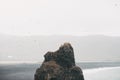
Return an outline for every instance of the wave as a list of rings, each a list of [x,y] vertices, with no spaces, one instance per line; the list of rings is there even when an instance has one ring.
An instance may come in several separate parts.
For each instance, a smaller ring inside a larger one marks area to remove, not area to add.
[[[27,63],[25,64],[29,63],[28,64],[38,63],[38,61],[0,61],[0,64],[20,64]]]
[[[89,73],[95,73],[101,71],[113,69],[120,69],[120,65],[119,67],[103,67],[90,69],[84,69],[83,72],[84,74]]]

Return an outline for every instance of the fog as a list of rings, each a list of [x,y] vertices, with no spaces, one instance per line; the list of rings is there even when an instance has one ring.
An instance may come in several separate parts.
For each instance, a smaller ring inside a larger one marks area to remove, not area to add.
[[[65,42],[69,42],[73,45],[76,59],[77,62],[84,61],[120,61],[119,57],[120,57],[119,51],[120,43],[120,1],[118,0],[83,0],[85,1],[79,0],[62,0],[58,1],[54,0],[0,0],[0,61],[43,61],[43,55],[48,51],[54,51],[58,49],[60,45],[64,43]]]
[[[88,35],[101,34],[111,36],[120,36],[120,21],[120,1],[118,0],[83,0],[85,1],[79,0],[62,0],[58,1],[54,0],[11,0],[1,0],[0,3],[0,32],[1,34],[18,35],[23,35],[21,36],[28,35],[74,35],[81,36]]]

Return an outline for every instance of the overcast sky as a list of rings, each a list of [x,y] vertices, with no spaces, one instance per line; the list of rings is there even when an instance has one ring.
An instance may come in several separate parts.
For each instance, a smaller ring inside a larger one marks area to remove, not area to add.
[[[120,0],[0,0],[0,34],[22,35],[75,35],[79,36],[83,35],[100,34],[112,36],[120,36]]]

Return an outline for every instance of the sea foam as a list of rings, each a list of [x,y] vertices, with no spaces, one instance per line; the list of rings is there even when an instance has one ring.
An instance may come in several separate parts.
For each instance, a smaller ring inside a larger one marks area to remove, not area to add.
[[[120,71],[120,67],[104,67],[102,68],[88,69],[83,70],[83,75],[84,73],[85,80],[120,80],[120,76],[119,75]]]

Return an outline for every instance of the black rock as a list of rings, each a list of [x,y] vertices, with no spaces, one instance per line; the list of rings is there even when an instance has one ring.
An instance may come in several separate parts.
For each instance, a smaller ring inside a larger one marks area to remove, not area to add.
[[[45,59],[44,61],[40,67],[40,68],[37,69],[34,77],[34,80],[84,80],[83,72],[82,72],[81,68],[80,68],[75,65],[74,52],[72,47],[70,43],[63,43],[65,44],[61,46],[57,51],[53,52],[48,52],[44,55]]]

